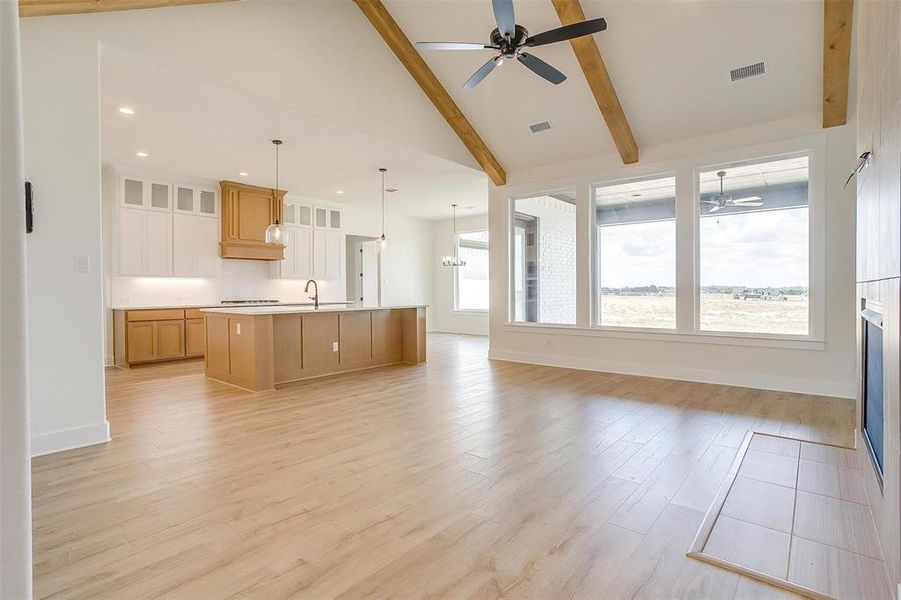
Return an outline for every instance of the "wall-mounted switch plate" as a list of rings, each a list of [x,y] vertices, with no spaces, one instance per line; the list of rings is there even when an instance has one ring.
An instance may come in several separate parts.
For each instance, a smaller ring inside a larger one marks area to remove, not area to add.
[[[332,347],[333,352],[338,352],[339,350],[339,346],[338,342],[333,342]]]
[[[73,271],[77,273],[90,273],[90,257],[86,255],[77,255],[73,257]]]

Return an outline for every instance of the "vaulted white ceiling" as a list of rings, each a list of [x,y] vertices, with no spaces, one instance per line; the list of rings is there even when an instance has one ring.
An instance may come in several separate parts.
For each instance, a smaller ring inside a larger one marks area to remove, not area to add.
[[[670,0],[610,1],[582,0],[586,18],[605,17],[609,29],[594,35],[640,148],[813,112],[821,108],[823,3],[803,0],[768,1]],[[560,69],[569,79],[557,86],[547,83],[517,64],[505,63],[473,90],[461,90],[466,79],[493,54],[489,52],[423,52],[424,58],[510,173],[545,164],[612,153],[616,150],[568,42],[529,51]],[[412,41],[463,41],[486,42],[495,25],[490,2],[386,0],[386,5]],[[533,34],[561,25],[550,0],[515,0],[516,20]],[[729,70],[760,61],[766,62],[766,75],[732,83]],[[554,127],[551,131],[534,135],[529,133],[527,125],[546,120]]]
[[[220,161],[220,173],[243,168],[260,172],[270,159],[269,147],[256,148],[248,140],[269,136],[271,128],[289,132],[311,144],[296,160],[310,172],[304,194],[323,193],[341,188],[372,187],[369,170],[386,156],[405,156],[399,163],[419,180],[406,186],[425,192],[414,201],[436,206],[411,213],[430,218],[445,212],[449,197],[487,191],[485,175],[469,170],[477,164],[359,10],[351,1],[246,0],[230,3],[58,18],[60,32],[93,36],[111,52],[166,69],[184,78],[182,86],[209,84],[248,96],[231,104],[222,93],[201,106],[179,88],[163,89],[143,85],[168,122],[150,122],[104,136],[104,143],[121,143],[121,148],[109,151],[110,160],[123,160],[139,141],[134,135],[163,137],[164,126],[178,125],[178,114],[190,118],[205,135],[193,138],[195,162],[187,164],[174,147],[166,163],[212,174],[211,156]],[[595,36],[640,148],[814,112],[821,107],[822,2],[804,0],[743,1],[689,0],[581,1],[587,18],[605,16],[609,30]],[[615,153],[615,148],[568,43],[533,50],[569,76],[559,87],[547,83],[517,64],[505,64],[474,90],[462,91],[462,84],[491,54],[475,52],[426,53],[425,58],[509,174],[569,160]],[[383,0],[412,41],[484,41],[495,26],[489,0]],[[549,0],[516,0],[517,21],[535,33],[560,25]],[[141,73],[127,69],[103,68],[104,97],[129,97],[128,86],[141,87]],[[768,68],[764,76],[731,83],[728,70],[762,60]],[[23,36],[30,28],[55,27],[50,19],[23,20]],[[526,126],[545,119],[554,129],[533,136]],[[265,103],[277,117],[261,116],[248,97]],[[238,156],[247,148],[253,148],[254,158]],[[245,144],[231,136],[247,135]],[[320,133],[304,136],[305,127]],[[155,151],[152,160],[165,158]]]

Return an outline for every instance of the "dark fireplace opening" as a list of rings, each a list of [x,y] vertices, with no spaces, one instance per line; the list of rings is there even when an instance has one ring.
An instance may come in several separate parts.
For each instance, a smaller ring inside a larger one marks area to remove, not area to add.
[[[870,309],[861,310],[863,332],[863,381],[862,432],[880,479],[883,473],[884,435],[883,380],[883,319],[882,314]]]

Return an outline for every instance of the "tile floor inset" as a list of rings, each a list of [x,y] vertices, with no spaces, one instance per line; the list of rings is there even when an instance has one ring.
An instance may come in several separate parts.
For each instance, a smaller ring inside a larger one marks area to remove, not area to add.
[[[881,555],[874,526],[868,506],[798,490],[797,495],[793,535],[879,559]]]
[[[745,477],[761,481],[789,487],[795,487],[799,458],[792,457],[749,449],[745,455],[739,471],[739,475]]]
[[[714,562],[741,573],[771,577],[774,585],[783,585],[790,590],[804,590],[839,599],[892,599],[891,593],[866,494],[862,472],[854,450],[759,433],[755,433],[727,477],[723,490],[703,523],[691,555]]]
[[[891,592],[885,575],[883,562],[844,550],[794,536],[792,546],[788,577],[789,581],[827,594],[836,598],[891,598]]]
[[[722,515],[736,518],[746,522],[774,529],[789,534],[791,533],[794,510],[795,492],[794,488],[779,486],[774,484],[738,477],[734,483],[721,512]]]
[[[724,516],[720,516],[715,524],[704,551],[712,556],[735,564],[746,565],[756,571],[778,578],[785,578],[787,573],[790,545],[790,538],[789,534]],[[766,552],[760,552],[759,548],[766,548]]]
[[[868,503],[862,472],[858,469],[801,459],[798,474],[798,489],[843,500],[864,504]]]

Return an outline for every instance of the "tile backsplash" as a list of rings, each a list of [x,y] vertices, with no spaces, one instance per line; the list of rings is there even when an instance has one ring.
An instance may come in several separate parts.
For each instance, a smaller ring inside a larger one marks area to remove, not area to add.
[[[276,299],[287,302],[307,301],[307,296],[303,290],[306,280],[278,278],[277,265],[266,261],[223,259],[219,276],[211,278],[153,277],[110,277],[107,300],[110,307],[131,307],[190,304],[214,304],[224,299]],[[321,300],[345,300],[345,279],[335,280],[318,280]]]

